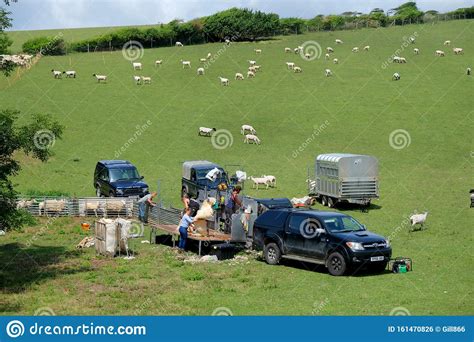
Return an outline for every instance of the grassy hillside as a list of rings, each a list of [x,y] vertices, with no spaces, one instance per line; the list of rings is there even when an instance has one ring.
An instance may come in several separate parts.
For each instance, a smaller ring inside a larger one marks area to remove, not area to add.
[[[473,79],[465,75],[466,66],[472,66],[474,50],[474,21],[454,21],[435,25],[412,26],[291,36],[256,44],[242,43],[230,45],[206,70],[206,76],[196,76],[199,58],[223,48],[221,44],[145,50],[142,60],[144,71],[135,73],[121,52],[81,54],[43,58],[36,66],[16,80],[0,80],[0,102],[2,106],[21,110],[25,120],[34,112],[51,113],[67,127],[63,139],[54,145],[55,157],[44,165],[20,155],[24,168],[16,180],[19,190],[62,190],[78,195],[93,195],[92,173],[98,159],[112,159],[135,133],[136,127],[152,122],[119,157],[134,162],[153,188],[160,179],[164,201],[179,204],[181,164],[184,160],[207,159],[224,165],[241,164],[250,175],[274,174],[279,181],[276,189],[254,191],[247,187],[246,194],[254,196],[302,196],[306,194],[307,167],[312,167],[317,153],[345,152],[375,155],[380,161],[380,198],[367,214],[354,209],[345,209],[375,232],[391,237],[395,256],[405,255],[414,258],[415,271],[405,275],[385,275],[374,277],[331,278],[327,273],[291,267],[270,267],[256,260],[231,272],[222,265],[188,267],[165,266],[168,251],[142,246],[143,254],[121,273],[110,272],[90,254],[71,257],[72,267],[96,270],[85,275],[58,273],[47,282],[43,279],[23,293],[4,297],[12,312],[29,313],[36,304],[57,307],[61,313],[130,313],[136,302],[164,287],[146,314],[205,314],[219,306],[225,306],[240,314],[312,314],[313,303],[328,302],[317,314],[388,314],[393,307],[404,306],[413,314],[472,314],[472,235],[473,210],[468,208],[468,190],[473,187],[472,169]],[[338,66],[323,58],[305,62],[299,55],[283,53],[285,47],[294,47],[306,41],[317,41],[321,47],[332,46],[339,61]],[[233,137],[233,145],[225,149],[215,149],[208,138],[196,136],[199,125],[229,130]],[[66,235],[54,236],[56,229],[34,244],[72,250],[73,239],[67,235],[77,230],[75,223],[64,223]],[[115,289],[113,294],[102,289],[103,303],[89,303],[86,309],[74,305],[91,282],[102,287],[103,281]],[[408,233],[406,217],[415,211],[430,211],[426,232]],[[181,286],[192,287],[191,295],[179,303],[176,287],[188,272],[202,272],[203,278]],[[416,33],[419,38],[399,55],[407,58],[408,64],[383,64],[403,43],[403,38]],[[253,124],[263,143],[259,146],[245,145],[239,131],[243,123]],[[256,59],[263,69],[254,80],[233,81],[235,72],[246,72],[249,59]],[[389,136],[398,129],[408,131],[410,143],[403,149],[392,148]],[[78,72],[78,79],[53,80],[50,71],[72,69]],[[134,74],[152,76],[151,86],[136,86],[131,78]],[[140,284],[139,294],[124,293],[120,274],[125,274],[131,287]],[[23,234],[11,234],[5,242],[24,242],[38,227]],[[457,57],[443,43],[447,38],[466,52]],[[28,305],[29,299],[44,291],[50,294],[45,302]],[[286,69],[285,61],[295,61],[304,72],[298,75]],[[108,84],[97,84],[92,73],[109,75]],[[192,70],[182,70],[180,59],[193,61]],[[230,87],[219,86],[218,76],[231,78]],[[446,58],[434,57],[435,49],[446,49]],[[402,74],[399,83],[390,80],[394,71]],[[326,67],[332,68],[334,77],[323,76]],[[151,281],[145,281],[142,270],[150,270]],[[162,68],[154,68],[155,59],[164,59]],[[314,131],[323,124],[327,126],[313,139]],[[335,46],[334,38],[341,38],[346,44]],[[421,50],[420,56],[412,55],[413,46]],[[360,53],[351,53],[353,45],[362,48]],[[252,50],[257,47],[264,51],[257,57]],[[371,45],[370,52],[361,51],[364,45]],[[69,289],[68,295],[62,295],[61,288]],[[113,267],[122,268],[120,260]]]

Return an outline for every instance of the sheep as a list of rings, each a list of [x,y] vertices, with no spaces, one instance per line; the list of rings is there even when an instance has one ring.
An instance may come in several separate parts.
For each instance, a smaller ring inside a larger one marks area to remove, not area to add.
[[[259,187],[259,185],[265,185],[265,188],[268,189],[270,184],[268,179],[263,177],[256,177],[250,176],[249,179],[252,180],[253,183],[252,188],[254,188],[255,187],[257,191]]]
[[[259,65],[254,65],[253,67],[255,70],[255,72],[260,71],[261,66]]]
[[[291,53],[291,48],[287,47],[285,47],[284,51],[285,49],[285,53]]]
[[[206,58],[200,58],[200,62],[204,63],[208,60]]]
[[[335,39],[335,43],[338,44],[343,44],[343,41],[340,39]]]
[[[422,229],[424,224],[425,223],[427,218],[428,212],[425,212],[421,214],[413,214],[410,218],[410,222],[413,228],[416,225],[420,225],[420,229]]]
[[[98,216],[97,213],[100,210],[104,211],[103,210],[103,205],[105,204],[98,201],[94,201],[92,202],[86,202],[85,205],[85,211],[93,211],[96,217]]]
[[[325,69],[325,76],[327,77],[332,76],[332,71],[329,69]]]
[[[183,47],[184,45],[179,41],[178,40],[175,44],[176,47]]]
[[[216,130],[216,128],[199,127],[198,135],[201,136],[211,136]]]
[[[471,75],[472,71],[473,70],[469,67],[466,69],[466,73],[469,77]]]
[[[338,59],[336,58],[334,58],[333,61],[334,64],[338,64]]]
[[[311,54],[309,53],[305,53],[304,56],[306,59],[310,59],[311,58]]]
[[[104,75],[93,74],[93,78],[94,76],[97,80],[99,84],[101,81],[105,82],[107,81],[107,77],[108,76]]]
[[[155,68],[157,66],[161,66],[162,64],[162,60],[156,60],[155,63]]]
[[[62,73],[63,72],[52,69],[51,71],[53,75],[53,76],[55,79],[59,79],[62,78]]]
[[[253,126],[246,124],[245,124],[241,126],[241,131],[240,131],[243,136],[247,131],[254,135],[256,134],[256,131]]]
[[[151,77],[147,76],[142,76],[141,79],[144,85],[145,84],[151,84]]]
[[[295,67],[295,63],[293,62],[286,62],[287,68],[289,69],[293,69]]]
[[[296,54],[300,53],[300,51],[299,47],[295,48],[294,49],[294,53]]]
[[[463,49],[461,48],[453,48],[453,50],[454,54],[459,55],[459,54],[463,54]]]
[[[303,70],[299,67],[297,66],[296,65],[293,69],[295,73],[301,73],[302,71]]]
[[[137,85],[141,84],[141,77],[139,76],[133,76],[133,78],[135,82]]]
[[[262,178],[266,178],[268,180],[269,184],[271,187],[275,187],[276,185],[276,177],[272,175],[263,175]]]
[[[66,78],[76,78],[76,71],[71,70],[69,71],[63,71],[63,74],[67,75],[66,76]]]
[[[449,46],[451,43],[451,41],[450,40],[446,40],[444,43],[445,46]]]
[[[413,37],[409,37],[409,39],[408,39],[411,44],[414,44],[415,42],[415,38]]]
[[[253,60],[249,60],[248,63],[249,61],[250,66],[252,66],[256,65],[257,62]]]
[[[229,86],[229,79],[225,78],[219,76],[219,78],[221,85],[225,86]]]
[[[244,78],[243,74],[239,73],[236,73],[235,76],[235,80],[243,80]]]
[[[132,65],[134,70],[142,70],[142,63],[138,62],[133,62]]]
[[[400,63],[400,57],[398,56],[393,56],[392,60],[394,64],[395,63]]]
[[[255,67],[254,66],[250,66],[248,69],[248,71],[252,71],[250,72],[256,73],[257,71]]]
[[[396,73],[393,74],[392,79],[393,80],[397,81],[400,80],[400,74],[396,72]]]
[[[226,45],[230,45],[231,41],[229,39],[225,39],[225,41],[224,41]]]
[[[36,201],[32,200],[21,200],[17,202],[16,208],[19,209],[27,209]]]
[[[365,51],[369,51],[370,47],[369,45],[365,46],[364,46],[363,50]]]
[[[201,67],[197,69],[197,75],[204,75],[205,71],[204,68]]]
[[[436,50],[435,53],[436,56],[440,57],[444,57],[445,55],[444,51],[440,50]]]
[[[185,68],[191,68],[191,62],[189,61],[181,60],[183,70]]]
[[[67,201],[66,199],[61,199],[59,200],[47,200],[43,201],[38,204],[38,213],[40,217],[43,213],[46,215],[51,212],[55,213],[59,215],[64,209],[66,205]]]
[[[254,78],[255,76],[255,72],[251,71],[248,71],[247,74],[247,78]]]
[[[327,47],[326,50],[327,53],[331,53],[335,51],[334,50],[332,47]]]
[[[210,59],[212,56],[213,55],[209,52],[206,57],[208,59]]]
[[[359,52],[359,48],[357,47],[353,47],[352,50],[352,52],[356,53]]]
[[[105,204],[106,213],[108,211],[110,211],[119,212],[125,209],[126,204],[125,200],[118,200],[114,199],[112,200],[107,200]]]
[[[418,48],[414,48],[413,50],[414,54],[419,55],[420,50]]]
[[[328,60],[329,60],[330,56],[330,54],[328,53],[325,54],[325,59]]]
[[[244,139],[244,143],[250,144],[251,142],[258,145],[262,142],[260,140],[256,135],[252,134],[246,134]]]
[[[262,52],[262,50],[260,49],[254,49],[255,53],[257,54],[261,54]]]
[[[214,213],[213,206],[214,206],[216,202],[216,198],[212,197],[210,197],[202,202],[200,209],[197,212],[195,216],[196,221],[197,220],[206,220],[210,219],[214,217]]]
[[[399,57],[399,63],[406,63],[407,61],[406,62],[406,58],[403,57]]]

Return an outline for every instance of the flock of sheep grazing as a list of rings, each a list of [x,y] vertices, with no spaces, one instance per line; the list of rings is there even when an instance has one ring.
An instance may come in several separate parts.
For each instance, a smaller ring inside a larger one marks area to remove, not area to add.
[[[240,134],[244,135],[244,143],[260,145],[261,144],[261,140],[260,139],[256,134],[257,133],[253,126],[246,124],[245,124],[241,126]],[[199,126],[198,135],[201,136],[207,136],[211,137],[213,133],[217,131],[216,128],[200,127]]]
[[[34,57],[35,56],[26,54],[14,55],[9,55],[4,54],[0,55],[0,65],[2,65],[10,62],[17,66],[28,67],[33,63],[33,59]]]

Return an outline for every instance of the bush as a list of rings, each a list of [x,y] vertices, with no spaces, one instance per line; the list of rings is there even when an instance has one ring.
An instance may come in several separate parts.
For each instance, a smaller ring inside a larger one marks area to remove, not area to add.
[[[66,52],[66,46],[63,38],[59,36],[53,37],[39,37],[28,40],[23,44],[22,48],[23,52],[31,54],[35,54],[40,53],[44,55],[64,55]]]

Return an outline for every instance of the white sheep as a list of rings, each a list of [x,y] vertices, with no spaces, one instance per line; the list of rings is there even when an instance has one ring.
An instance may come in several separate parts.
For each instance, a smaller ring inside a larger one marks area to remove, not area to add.
[[[353,47],[352,50],[352,52],[356,53],[359,52],[359,48],[357,47]]]
[[[331,53],[335,51],[334,50],[332,47],[327,47],[326,50],[327,53]]]
[[[201,136],[211,136],[216,130],[216,128],[200,127],[199,128],[198,135]]]
[[[252,66],[256,65],[257,62],[253,60],[249,60],[248,63],[249,61],[250,66]]]
[[[295,73],[301,73],[302,71],[301,67],[295,66],[293,69]]]
[[[264,185],[267,190],[269,186],[269,181],[267,178],[261,177],[256,177],[250,176],[249,179],[252,180],[253,183],[252,188],[254,188],[255,187],[257,191],[259,189],[259,185]]]
[[[396,80],[400,80],[400,74],[396,72],[396,73],[393,74],[392,79],[393,80],[398,81]]]
[[[400,57],[398,56],[393,56],[392,61],[395,63],[400,63]]]
[[[255,73],[256,72],[260,71],[261,66],[259,65],[254,65],[253,68],[255,69]]]
[[[250,72],[256,73],[257,71],[255,67],[254,66],[250,66],[248,69],[248,71],[252,71]]]
[[[231,41],[229,39],[225,39],[225,41],[224,41],[226,45],[230,45]]]
[[[304,56],[306,59],[310,59],[311,58],[311,54],[309,53],[305,53]]]
[[[298,47],[296,48],[294,48],[294,53],[296,54],[300,53],[300,48]]]
[[[295,67],[295,63],[293,62],[286,62],[287,68],[289,69],[293,69]]]
[[[259,138],[256,135],[252,134],[246,134],[244,139],[244,143],[251,144],[249,143],[253,143],[259,145],[261,142]]]
[[[17,202],[16,208],[19,209],[27,209],[36,201],[32,200],[21,200]]]
[[[411,36],[412,37],[408,37],[410,38],[408,39],[411,44],[414,44],[415,42],[415,38]]]
[[[330,56],[330,54],[328,53],[325,54],[325,59],[328,60],[329,60]]]
[[[204,75],[205,71],[205,69],[201,67],[197,69],[197,75]]]
[[[51,71],[53,75],[53,77],[57,79],[62,78],[62,72],[57,70],[52,69]]]
[[[175,46],[179,47],[183,47],[184,46],[181,42],[177,41],[175,44]]]
[[[261,54],[262,52],[262,50],[260,49],[254,49],[255,53],[257,54]]]
[[[246,124],[245,124],[241,126],[241,131],[240,131],[243,136],[246,132],[250,132],[250,133],[255,135],[256,133],[256,131],[253,126]]]
[[[161,66],[163,61],[161,60],[156,60],[155,63],[155,68],[157,66]]]
[[[419,48],[414,48],[413,50],[414,54],[419,55],[420,51]]]
[[[332,76],[332,71],[329,69],[325,69],[325,76],[327,77]]]
[[[461,48],[453,48],[453,50],[454,54],[459,55],[459,54],[463,54],[463,49]]]
[[[276,185],[276,177],[272,175],[263,175],[262,178],[266,178],[268,180],[269,184],[271,187],[275,187]]]
[[[221,85],[225,86],[229,86],[229,79],[225,78],[219,76],[219,78]]]
[[[145,84],[151,84],[151,77],[147,76],[142,76],[141,79],[144,85]]]
[[[185,68],[191,68],[191,61],[181,60],[183,70]]]
[[[247,74],[247,78],[254,78],[255,76],[255,72],[251,71],[248,71]]]
[[[413,214],[410,218],[410,222],[412,226],[412,227],[416,225],[420,225],[420,229],[422,229],[424,224],[425,223],[427,218],[428,212],[425,212],[421,214]]]
[[[94,76],[97,80],[99,84],[101,81],[105,82],[107,81],[107,77],[108,76],[104,75],[93,74],[93,78]]]
[[[451,43],[451,41],[450,40],[446,40],[444,43],[445,46],[449,46]]]
[[[96,217],[99,215],[97,214],[99,210],[103,211],[104,207],[103,209],[104,204],[99,201],[93,201],[91,202],[86,202],[85,205],[85,211],[93,211]]]
[[[142,70],[142,63],[138,62],[133,62],[132,65],[134,70]]]
[[[76,78],[76,71],[70,70],[68,71],[63,71],[63,74],[67,75],[66,76],[66,78]]]
[[[242,73],[236,73],[235,76],[235,80],[243,80],[244,78],[244,77]]]
[[[206,57],[208,59],[210,59],[212,56],[213,55],[209,52]]]
[[[55,213],[59,215],[64,209],[66,205],[67,201],[66,199],[61,199],[59,200],[46,200],[38,204],[38,211],[39,216],[41,216],[43,212],[47,216],[50,212]]]
[[[200,62],[204,63],[208,60],[206,58],[200,58]]]
[[[287,47],[285,47],[284,51],[285,49],[285,53],[291,53],[291,48]]]
[[[137,85],[141,84],[141,77],[139,76],[133,76],[133,78],[135,82]]]
[[[335,43],[338,44],[343,44],[343,41],[340,39],[335,39]]]
[[[444,57],[445,55],[444,51],[440,50],[436,50],[435,53],[436,56],[440,57]]]
[[[365,46],[364,46],[363,50],[365,51],[369,51],[370,47],[369,45]]]
[[[406,63],[407,61],[406,62],[406,58],[403,57],[399,57],[399,63]]]
[[[336,58],[334,58],[333,61],[334,64],[338,64],[338,59]]]

